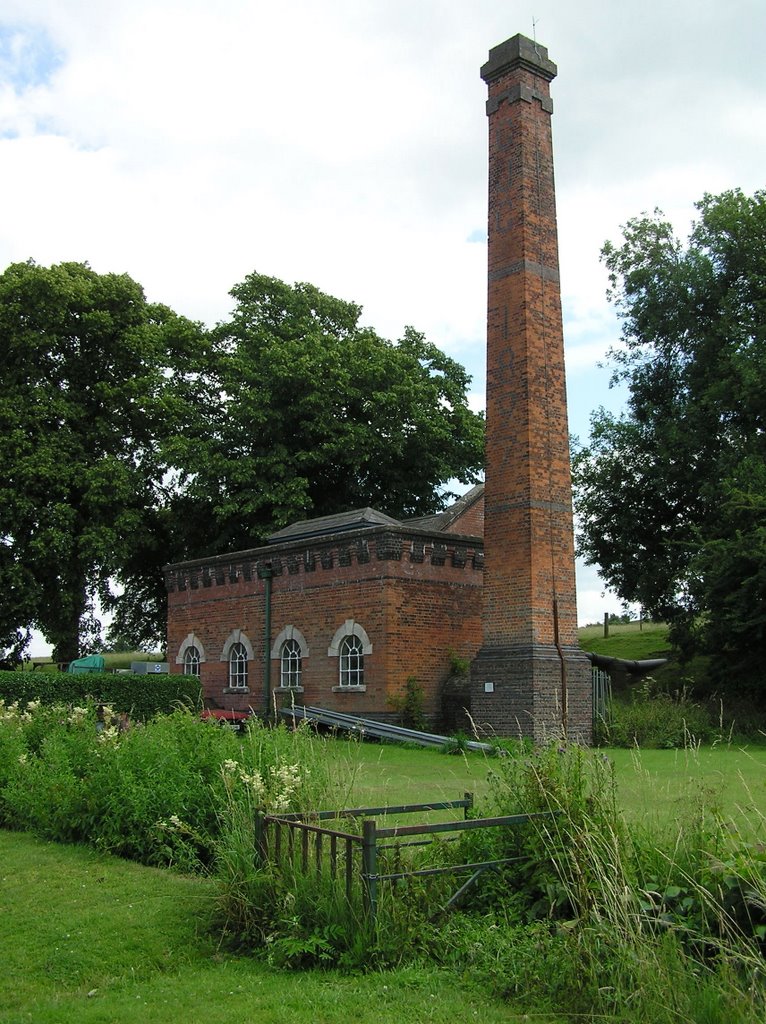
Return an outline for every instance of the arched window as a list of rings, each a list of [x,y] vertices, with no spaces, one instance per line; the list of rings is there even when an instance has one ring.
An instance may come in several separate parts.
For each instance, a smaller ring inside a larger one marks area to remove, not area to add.
[[[181,670],[184,675],[192,675],[199,677],[201,673],[201,664],[206,661],[206,655],[204,647],[200,639],[195,633],[191,631],[181,643],[175,660],[176,664],[181,666]]]
[[[305,659],[309,657],[309,648],[304,636],[296,626],[289,624],[282,629],[275,640],[270,654],[271,658],[279,660],[280,688],[302,688],[303,684],[302,678]]]
[[[343,638],[339,648],[339,686],[344,687],[352,686],[357,687],[364,685],[364,657],[362,640],[357,636],[353,634]]]
[[[246,689],[248,681],[248,660],[247,651],[243,643],[237,642],[232,644],[229,650],[229,687],[232,689]]]
[[[328,657],[338,657],[338,684],[335,691],[354,688],[363,690],[365,685],[364,668],[365,657],[373,654],[373,646],[367,633],[359,623],[352,619],[347,619],[334,635],[328,649]]]
[[[220,657],[220,661],[228,663],[228,672],[227,689],[240,691],[247,690],[248,684],[248,661],[255,659],[251,644],[243,630],[237,629],[232,631],[224,644]]]
[[[280,654],[280,686],[287,688],[296,688],[301,686],[301,647],[297,640],[293,638],[285,640],[282,644]]]
[[[192,644],[187,646],[184,652],[183,671],[184,675],[200,677],[200,663],[201,661],[199,648]]]

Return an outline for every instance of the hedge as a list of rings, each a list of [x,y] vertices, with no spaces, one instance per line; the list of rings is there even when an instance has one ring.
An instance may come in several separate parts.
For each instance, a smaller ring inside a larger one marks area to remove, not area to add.
[[[36,699],[45,704],[60,703],[68,705],[83,705],[89,699],[110,705],[117,713],[126,712],[134,719],[146,721],[159,712],[166,713],[181,705],[194,708],[202,706],[200,684],[196,677],[179,674],[148,674],[80,673],[26,672],[0,671],[0,699],[8,704],[19,700],[20,706]]]

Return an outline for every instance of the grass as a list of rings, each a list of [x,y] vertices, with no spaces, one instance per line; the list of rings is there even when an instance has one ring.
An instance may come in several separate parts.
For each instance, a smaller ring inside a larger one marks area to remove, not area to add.
[[[0,982],[0,1024],[28,1022],[170,1022],[180,1015],[189,1022],[287,1021],[386,1020],[396,1024],[414,1019],[450,1022],[456,1014],[492,1022],[520,1020],[518,1014],[549,1006],[524,1005],[549,990],[550,978],[544,973],[536,996],[529,994],[525,978],[543,954],[534,943],[544,940],[543,953],[559,955],[560,933],[520,933],[512,948],[497,947],[495,968],[487,938],[477,924],[475,960],[467,959],[471,942],[456,932],[452,940],[469,943],[456,954],[453,974],[428,965],[347,975],[337,971],[280,973],[262,961],[234,956],[214,944],[210,927],[215,883],[141,867],[79,847],[50,845],[25,835],[0,832],[0,953],[5,967]],[[646,826],[647,837],[694,820],[697,808],[715,806],[733,819],[747,817],[752,835],[762,840],[766,809],[766,748],[720,746],[686,751],[608,751],[617,779],[619,801],[630,821]],[[487,791],[487,773],[498,768],[498,761],[475,753],[450,757],[436,751],[329,739],[320,745],[347,781],[345,805],[400,803],[457,797],[472,789],[480,800]],[[518,959],[525,957],[514,1008],[487,995],[496,978],[517,977]],[[562,1021],[562,1017],[533,1015],[535,1020]],[[567,963],[577,971],[579,953]]]
[[[753,831],[757,829],[760,840],[766,839],[766,746],[735,747],[720,745],[672,751],[658,750],[633,751],[618,749],[605,751],[615,764],[620,802],[628,821],[649,827],[661,827],[676,822],[692,811],[691,799],[717,812],[735,828],[753,838]]]
[[[674,947],[662,974],[647,960],[639,971],[611,969],[643,948],[645,936],[635,929],[613,948],[610,970],[605,967],[589,910],[595,890],[588,884],[577,936],[567,943],[568,931],[522,930],[510,937],[504,929],[494,959],[489,948],[493,933],[483,918],[472,933],[440,932],[439,945],[447,972],[428,966],[351,975],[335,971],[286,974],[215,947],[209,936],[214,883],[150,870],[103,857],[83,849],[47,845],[23,836],[0,833],[0,893],[4,914],[0,928],[0,950],[6,970],[0,984],[0,1024],[28,1021],[169,1021],[180,1012],[190,1021],[373,1020],[448,1020],[458,1013],[491,1021],[519,1019],[507,1005],[487,997],[487,991],[513,993],[517,1006],[537,1020],[558,1020],[533,1011],[552,1007],[568,1010],[586,959],[594,994],[622,979],[611,1002],[587,1002],[611,1019],[612,1008],[629,1008],[637,982],[657,976],[646,1006],[668,991],[673,974],[683,969],[683,995],[688,1005],[697,983]],[[707,808],[747,822],[747,838],[763,840],[766,817],[766,748],[720,744],[716,747],[683,751],[608,751],[627,820],[646,826],[644,843],[653,844],[663,827],[680,838],[689,823],[691,841],[704,836]],[[498,760],[475,754],[450,756],[434,751],[345,740],[321,741],[322,756],[346,784],[330,798],[336,806],[413,802],[456,797],[471,789],[480,800],[487,790],[487,773],[518,762],[536,769],[530,758]],[[322,918],[306,936],[278,897],[269,928],[249,934],[274,936],[273,922],[287,926],[287,940],[304,950],[321,933]],[[595,862],[622,893],[609,848],[603,849],[603,815],[582,838],[596,843]],[[717,975],[704,990],[719,1008],[703,1017],[707,1022],[735,1020],[717,1012],[728,991]],[[554,744],[544,759],[555,784],[568,763],[579,763],[576,750],[563,759]],[[403,919],[403,940],[426,935],[426,918],[414,917],[415,903]],[[696,876],[699,859],[675,863],[683,884]],[[401,963],[403,944],[389,941],[388,963]],[[662,859],[662,879],[679,893],[678,879]],[[509,798],[519,792],[521,776],[509,772],[506,780]],[[591,764],[606,779],[610,769],[597,755]],[[551,997],[552,972],[557,964],[558,986]],[[433,951],[426,940],[406,948]],[[251,817],[247,815],[243,833],[251,838]],[[696,1013],[685,1012],[684,1022],[699,1021]],[[330,963],[344,947],[335,942]],[[51,796],[58,803],[56,774]],[[538,988],[529,990],[530,970]]]
[[[604,637],[603,625],[596,625],[579,628],[578,633],[580,647],[589,652],[631,660],[640,660],[669,656],[670,649],[667,638],[668,628],[666,624],[649,622],[609,625],[609,637]]]
[[[766,819],[766,746],[735,747],[722,744],[718,746],[676,750],[644,750],[606,749],[601,751],[614,762],[621,805],[628,821],[643,824],[660,824],[674,820],[688,803],[690,791],[694,791],[738,821],[745,811]],[[480,798],[487,790],[487,775],[492,767],[492,759],[476,753],[452,756],[426,749],[414,750],[395,745],[361,744],[338,740],[334,756],[343,757],[354,775],[352,799],[360,806],[420,802],[431,799],[456,799],[468,790]]]
[[[466,791],[477,793],[484,787],[489,766],[488,758],[480,754],[450,756],[436,750],[381,743],[360,743],[354,740],[339,740],[327,744],[328,755],[344,763],[350,774],[350,801],[359,806],[379,806],[387,804],[414,803],[438,799],[448,800],[462,797]]]
[[[3,912],[0,916],[0,1021],[4,1024],[177,1024],[242,1024],[255,1020],[271,1024],[303,1024],[354,1020],[364,1024],[409,1024],[414,1020],[446,1023],[461,1019],[510,1024],[528,1019],[448,974],[429,968],[411,968],[385,973],[343,975],[335,971],[290,973],[273,971],[260,962],[231,956],[217,949],[208,936],[207,926],[213,888],[210,881],[145,868],[78,847],[44,843],[24,834],[0,831],[0,884]],[[555,1024],[559,1017],[534,1017],[541,1024]]]

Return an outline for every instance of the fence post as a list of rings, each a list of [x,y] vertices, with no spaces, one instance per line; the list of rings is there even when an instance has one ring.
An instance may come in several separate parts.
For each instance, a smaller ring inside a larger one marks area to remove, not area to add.
[[[374,819],[365,819],[363,823],[362,846],[362,875],[364,907],[370,926],[375,927],[377,908],[377,854],[376,823]]]
[[[474,796],[472,792],[467,792],[467,790],[464,794],[464,799],[466,802],[464,809],[464,819],[468,819],[470,810],[472,810],[474,805]]]
[[[265,826],[263,810],[257,809],[255,813],[254,826],[254,840],[256,856],[260,865],[264,865],[266,859]]]

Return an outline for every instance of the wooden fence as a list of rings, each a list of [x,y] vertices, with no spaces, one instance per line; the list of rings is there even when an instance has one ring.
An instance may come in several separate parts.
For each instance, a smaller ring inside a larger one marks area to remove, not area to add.
[[[404,846],[429,846],[436,835],[453,834],[468,830],[520,826],[535,820],[552,820],[558,815],[557,811],[471,819],[468,815],[473,805],[473,795],[467,792],[462,799],[395,806],[357,808],[316,812],[308,814],[257,814],[255,824],[256,846],[261,862],[284,868],[287,864],[305,874],[313,871],[320,877],[325,871],[333,881],[343,880],[346,899],[350,904],[360,890],[366,919],[373,926],[377,915],[380,884],[409,878],[468,873],[469,877],[440,909],[445,910],[457,903],[485,872],[520,859],[515,857],[483,861],[387,871],[379,868],[386,865],[380,856],[392,848],[399,853]],[[402,825],[380,826],[375,818],[397,816],[462,808],[464,817],[459,820]],[[321,822],[345,820],[352,823],[361,817],[361,832],[331,828]]]

